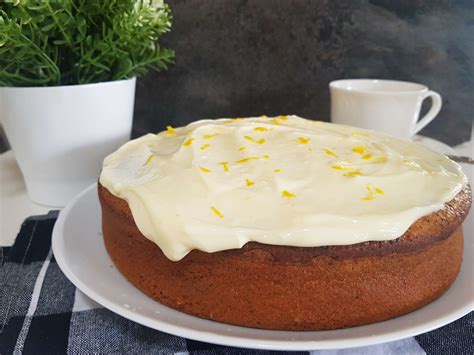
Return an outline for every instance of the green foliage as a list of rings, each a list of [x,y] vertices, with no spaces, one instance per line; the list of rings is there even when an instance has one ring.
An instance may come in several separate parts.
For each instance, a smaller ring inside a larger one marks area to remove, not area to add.
[[[157,41],[163,33],[168,32],[171,26],[171,16],[168,6],[159,0],[12,0],[8,1],[0,0],[0,86],[47,86],[81,84],[124,79],[134,76],[143,76],[149,69],[164,70],[173,60],[175,54],[172,50],[160,48]]]

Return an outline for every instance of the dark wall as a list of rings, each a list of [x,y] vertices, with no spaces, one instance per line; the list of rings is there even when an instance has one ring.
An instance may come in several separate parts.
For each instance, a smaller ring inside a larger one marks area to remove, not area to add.
[[[445,101],[440,116],[421,133],[454,144],[469,140],[474,109],[474,0],[455,1],[431,0],[333,0],[321,1],[299,0],[288,1],[268,0],[176,0],[168,1],[174,16],[172,32],[163,38],[162,44],[176,50],[176,64],[164,73],[154,73],[138,81],[134,129],[136,135],[151,131],[162,130],[168,124],[179,126],[197,119],[256,115],[297,114],[304,117],[330,120],[328,82],[340,78],[386,78],[419,82],[440,93]]]

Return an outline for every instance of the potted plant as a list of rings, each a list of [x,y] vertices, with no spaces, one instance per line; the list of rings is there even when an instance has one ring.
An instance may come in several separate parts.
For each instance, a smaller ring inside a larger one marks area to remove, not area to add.
[[[48,0],[15,0],[0,3],[0,119],[26,182],[28,194],[33,201],[50,206],[62,206],[73,196],[96,180],[104,157],[130,138],[131,133],[136,77],[142,76],[151,69],[165,70],[175,56],[172,50],[160,48],[158,41],[162,34],[170,30],[171,20],[170,10],[163,1],[151,0],[105,0],[101,1],[75,0],[52,1]]]

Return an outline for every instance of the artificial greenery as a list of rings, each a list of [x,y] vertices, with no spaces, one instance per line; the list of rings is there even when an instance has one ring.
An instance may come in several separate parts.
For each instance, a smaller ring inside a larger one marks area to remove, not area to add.
[[[175,57],[172,50],[160,48],[157,41],[163,33],[168,32],[171,26],[171,17],[169,7],[160,0],[0,0],[0,86],[47,86],[81,84],[124,79],[145,74],[150,69],[165,70]]]

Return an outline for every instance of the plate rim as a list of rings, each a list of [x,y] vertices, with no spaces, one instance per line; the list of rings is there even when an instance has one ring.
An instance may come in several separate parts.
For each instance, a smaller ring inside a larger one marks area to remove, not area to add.
[[[69,266],[65,256],[62,251],[64,247],[64,227],[75,206],[84,199],[93,194],[93,190],[97,188],[97,183],[93,183],[72,199],[60,213],[53,229],[51,245],[54,255],[58,265],[67,278],[82,292],[105,308],[127,319],[153,329],[177,336],[198,341],[203,341],[220,345],[262,350],[285,350],[306,351],[318,349],[340,349],[373,345],[405,339],[411,337],[437,329],[458,319],[470,312],[474,309],[474,300],[455,310],[443,316],[425,322],[421,325],[373,336],[367,335],[354,338],[336,340],[332,339],[314,340],[299,340],[295,341],[268,339],[250,339],[246,337],[239,337],[234,334],[218,334],[211,331],[193,329],[173,324],[168,321],[161,320],[155,315],[146,317],[131,310],[116,304],[94,290],[94,288],[82,281]],[[216,323],[224,326],[251,329],[208,320],[185,314],[199,321]],[[303,332],[270,330],[271,332],[281,332],[287,334],[299,334]],[[255,332],[268,332],[269,330],[254,329]],[[303,333],[318,333],[326,331],[307,331]],[[94,203],[99,203],[96,195]],[[427,138],[433,141],[439,142],[431,138]],[[115,267],[115,272],[120,273]],[[157,302],[161,307],[165,306]],[[129,284],[130,288],[134,286]]]

